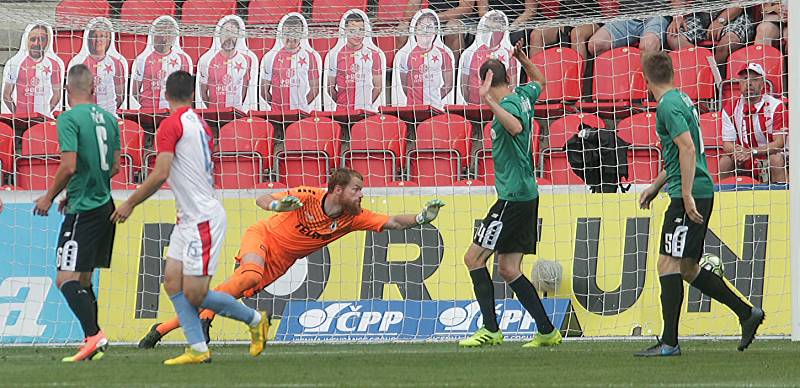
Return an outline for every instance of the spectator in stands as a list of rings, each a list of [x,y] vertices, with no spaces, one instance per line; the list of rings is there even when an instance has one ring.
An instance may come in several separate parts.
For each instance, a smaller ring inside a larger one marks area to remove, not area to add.
[[[182,49],[179,42],[179,25],[171,16],[161,16],[151,24],[145,50],[136,59],[133,64],[131,79],[131,93],[129,103],[131,109],[165,109],[169,107],[165,94],[166,81],[167,77],[176,71],[181,70],[189,72],[193,71],[192,59]]]
[[[788,0],[781,2],[774,2],[761,5],[761,11],[763,15],[762,21],[756,28],[754,43],[758,44],[767,45],[774,45],[778,42],[783,41],[785,45],[788,38],[788,30],[787,26],[788,14]]]
[[[89,68],[95,78],[95,103],[104,109],[113,114],[119,109],[125,109],[127,97],[128,70],[127,61],[115,48],[115,35],[112,24],[107,18],[97,17],[89,21],[85,30],[83,40],[83,45],[80,52],[70,61],[67,71],[78,64],[84,64]]]
[[[320,101],[321,61],[320,55],[312,49],[308,42],[308,28],[306,20],[301,14],[293,12],[284,16],[278,25],[278,37],[273,48],[265,54],[261,62],[261,77],[260,91],[262,110],[281,111],[298,109],[307,112],[321,109]]]
[[[761,65],[753,62],[739,72],[741,96],[737,99],[725,103],[722,114],[722,136],[724,153],[720,158],[719,164],[720,178],[731,176],[737,170],[743,170],[749,175],[766,182],[786,182],[786,167],[785,141],[788,125],[787,114],[781,100],[764,93],[765,72]],[[768,171],[768,179],[764,179],[763,171]]]
[[[715,59],[718,64],[724,63],[732,52],[743,46],[752,39],[755,29],[752,18],[743,7],[731,7],[724,10],[715,12],[697,12],[683,16],[675,16],[667,30],[667,39],[670,48],[674,50],[695,46],[702,41],[712,41]]]
[[[563,27],[550,27],[533,30],[530,35],[530,44],[529,53],[531,57],[542,51],[547,47],[551,45],[569,43],[572,49],[578,52],[582,58],[587,59],[589,54],[587,46],[590,39],[597,31],[601,26],[596,23],[575,26]],[[584,17],[588,16],[599,17],[601,14],[597,0],[562,0],[562,4],[559,12],[559,17],[568,18],[579,16]]]
[[[221,18],[216,27],[212,47],[198,59],[196,102],[198,108],[206,108],[218,110],[233,108],[246,112],[257,108],[258,58],[247,46],[245,32],[245,24],[240,17],[233,15],[228,15]]]
[[[372,42],[371,38],[365,36],[372,30],[367,16],[362,10],[352,9],[343,15],[340,24],[340,37],[339,42],[328,54],[325,59],[326,73],[326,110],[357,109],[377,111],[379,105],[383,104],[383,91],[386,62],[384,55]]]
[[[428,9],[432,10],[437,13],[439,20],[444,24],[443,29],[447,32],[443,37],[444,44],[452,50],[454,57],[455,63],[458,63],[460,56],[466,45],[465,39],[466,35],[463,31],[470,27],[477,26],[477,17],[474,12],[475,0],[428,0]],[[410,20],[421,7],[422,0],[409,0],[406,10],[406,20]],[[398,40],[398,46],[404,45],[405,41]],[[401,27],[408,27],[405,23]]]
[[[48,25],[40,22],[28,25],[22,37],[19,52],[7,61],[3,73],[2,97],[3,105],[2,113],[10,113],[24,115],[37,113],[51,118],[54,111],[62,109],[62,85],[64,77],[64,65],[60,58],[53,52],[52,45],[53,38],[52,28]]]
[[[477,104],[481,103],[478,91],[482,83],[479,77],[479,70],[483,63],[490,59],[498,59],[506,66],[509,79],[508,84],[514,87],[518,84],[518,63],[513,57],[513,46],[510,42],[508,28],[508,19],[502,11],[493,10],[487,12],[481,19],[478,26],[478,31],[474,43],[464,51],[459,63],[460,72],[457,103]]]
[[[588,51],[591,56],[595,57],[613,48],[638,44],[639,49],[643,52],[658,51],[662,49],[664,36],[670,21],[667,17],[656,16],[646,19],[619,20],[609,23],[598,29],[590,39],[588,45]],[[622,12],[640,12],[641,2],[636,0],[620,0],[618,5]],[[647,4],[649,8],[658,7],[657,3],[663,3],[663,6],[667,7],[667,0],[661,1],[651,1]],[[673,6],[678,7],[683,5],[683,0],[668,0]]]
[[[454,75],[454,60],[452,51],[443,43],[439,34],[439,20],[435,12],[424,9],[417,12],[411,22],[411,36],[407,44],[399,50],[395,58],[393,76],[393,103],[397,106],[419,105],[424,104],[443,109],[445,104],[453,103]]]

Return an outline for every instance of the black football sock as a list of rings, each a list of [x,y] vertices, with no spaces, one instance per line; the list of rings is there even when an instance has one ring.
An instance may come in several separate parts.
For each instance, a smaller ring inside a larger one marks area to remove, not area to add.
[[[470,270],[470,275],[472,280],[474,292],[480,308],[483,318],[484,327],[491,332],[496,332],[499,330],[495,310],[494,287],[489,273],[486,267]]]
[[[63,283],[61,287],[61,291],[68,303],[71,309],[78,319],[86,337],[90,337],[96,335],[99,331],[95,312],[91,297],[87,291],[82,287],[78,281],[73,280]]]
[[[722,303],[731,309],[737,315],[740,320],[744,320],[750,317],[751,311],[751,307],[740,298],[731,290],[726,282],[722,278],[703,268],[701,268],[699,273],[691,285],[710,297]]]
[[[660,296],[662,307],[663,329],[661,340],[667,345],[674,346],[678,345],[678,325],[684,293],[682,277],[680,273],[671,273],[659,277],[661,288],[661,292]]]
[[[88,286],[84,288],[90,296],[93,306],[95,318],[95,323],[98,327],[99,329],[99,325],[97,320],[99,319],[97,298],[93,290],[93,288],[92,284],[89,284]]]
[[[509,285],[516,295],[518,299],[524,307],[536,322],[538,332],[542,334],[548,334],[553,332],[554,328],[544,309],[543,305],[533,284],[522,274],[515,280],[509,283]]]

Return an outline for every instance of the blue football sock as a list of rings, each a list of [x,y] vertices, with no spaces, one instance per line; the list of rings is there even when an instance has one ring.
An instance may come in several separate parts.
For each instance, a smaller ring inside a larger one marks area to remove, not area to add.
[[[245,323],[249,325],[255,320],[254,317],[259,315],[257,312],[238,301],[230,295],[225,293],[214,291],[208,291],[207,295],[201,306],[202,308],[209,309],[220,315]]]
[[[181,291],[169,297],[173,304],[188,343],[196,350],[205,347],[205,339],[203,333],[200,319],[198,309],[188,301],[182,291]]]

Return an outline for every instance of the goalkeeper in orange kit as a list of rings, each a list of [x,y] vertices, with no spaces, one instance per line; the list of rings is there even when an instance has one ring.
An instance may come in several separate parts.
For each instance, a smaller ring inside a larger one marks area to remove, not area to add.
[[[410,228],[433,221],[444,203],[438,199],[430,200],[419,214],[408,214],[391,216],[372,212],[361,208],[363,177],[355,170],[341,168],[334,171],[329,178],[327,190],[301,186],[280,194],[265,194],[255,201],[260,208],[280,213],[267,219],[259,221],[245,231],[236,260],[240,264],[232,276],[214,290],[229,294],[237,298],[253,296],[282,276],[296,260],[306,256],[353,231],[367,230],[377,232]],[[179,327],[178,318],[163,323],[155,324],[139,343],[139,348],[152,348],[169,332]],[[200,316],[202,320],[207,342],[209,339],[208,330],[215,313],[205,309]]]

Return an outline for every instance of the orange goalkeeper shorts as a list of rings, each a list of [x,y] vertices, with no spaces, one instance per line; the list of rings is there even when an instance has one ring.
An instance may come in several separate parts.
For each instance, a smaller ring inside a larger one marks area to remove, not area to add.
[[[264,270],[261,282],[255,287],[249,290],[245,290],[243,293],[245,297],[250,297],[258,293],[287,272],[297,259],[286,255],[282,255],[280,247],[273,243],[268,231],[266,225],[262,220],[247,228],[242,238],[239,252],[236,259],[239,263],[246,254],[256,254],[264,259]]]

